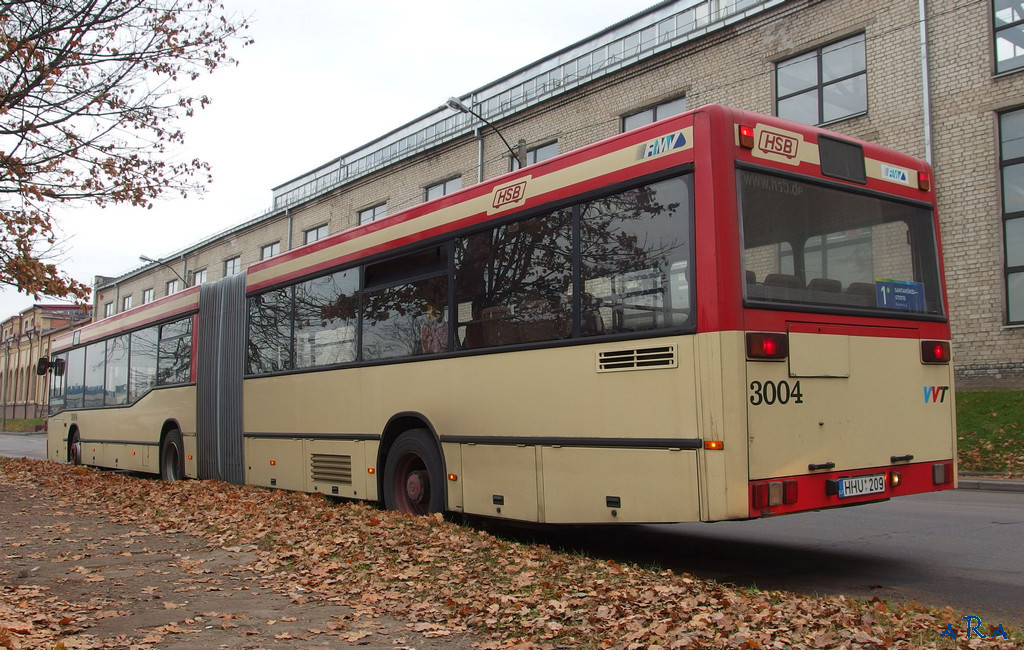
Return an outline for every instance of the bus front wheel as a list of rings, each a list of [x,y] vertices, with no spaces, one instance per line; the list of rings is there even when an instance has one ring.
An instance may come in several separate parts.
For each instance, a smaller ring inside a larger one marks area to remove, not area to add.
[[[182,436],[179,430],[173,429],[167,433],[161,446],[160,457],[160,476],[162,480],[169,481],[180,480],[184,478],[184,460]]]
[[[385,505],[387,509],[418,515],[440,512],[444,509],[444,472],[441,457],[431,434],[422,428],[402,434],[388,452],[383,485]]]

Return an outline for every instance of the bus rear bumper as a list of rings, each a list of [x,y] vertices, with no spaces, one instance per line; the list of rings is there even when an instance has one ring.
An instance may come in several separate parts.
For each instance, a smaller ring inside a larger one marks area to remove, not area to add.
[[[749,481],[749,517],[754,518],[882,501],[895,497],[955,488],[955,473],[952,459],[928,462],[873,467]]]

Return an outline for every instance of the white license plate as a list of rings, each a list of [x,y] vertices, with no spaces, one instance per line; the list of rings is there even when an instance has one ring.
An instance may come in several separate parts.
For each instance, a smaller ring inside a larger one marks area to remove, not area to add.
[[[854,477],[840,478],[839,483],[839,497],[842,498],[854,497],[871,494],[885,493],[885,474],[876,474]]]

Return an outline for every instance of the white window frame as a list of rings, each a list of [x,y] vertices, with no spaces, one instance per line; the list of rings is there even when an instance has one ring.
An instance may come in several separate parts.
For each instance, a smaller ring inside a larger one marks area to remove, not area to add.
[[[427,201],[450,194],[462,188],[462,177],[459,175],[426,187],[424,195]]]
[[[358,212],[358,222],[360,225],[372,222],[387,215],[387,203],[385,202],[365,209]]]
[[[260,253],[260,259],[265,260],[281,253],[280,252],[281,242],[280,241],[261,246]]]
[[[326,237],[328,233],[328,226],[326,223],[304,231],[304,244],[309,244],[322,239]]]
[[[867,50],[867,40],[865,32],[861,32],[777,62],[775,66],[775,112],[777,116],[801,122],[795,114],[787,114],[781,109],[784,102],[814,93],[816,102],[817,116],[814,125],[829,124],[866,114],[868,110]],[[854,82],[863,78],[863,105],[851,111],[833,115],[826,115],[826,99],[828,91],[848,82]],[[855,71],[825,78],[828,72],[823,61],[829,54],[860,46],[863,59],[863,66]],[[811,63],[814,62],[816,79],[815,83],[802,86],[794,90],[781,88],[780,73],[788,67]]]
[[[682,96],[658,104],[649,108],[626,115],[622,117],[622,132],[626,132],[654,122],[663,119],[685,112],[687,108],[686,96]]]
[[[558,155],[558,141],[555,140],[527,150],[525,164],[528,166],[554,157]],[[514,171],[520,168],[518,158],[511,158],[511,170]]]
[[[1018,38],[1024,37],[1024,8],[1018,2],[1011,3],[998,0],[994,0],[992,4],[993,36],[994,61],[996,74],[1010,73],[1024,69],[1024,48],[1014,42],[1014,37],[1007,38],[1002,35],[1016,33]]]

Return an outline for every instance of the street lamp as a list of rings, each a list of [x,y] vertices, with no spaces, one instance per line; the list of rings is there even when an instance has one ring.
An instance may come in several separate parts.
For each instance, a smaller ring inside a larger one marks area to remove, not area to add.
[[[446,101],[446,106],[450,109],[463,113],[469,114],[475,117],[488,126],[497,134],[515,160],[519,163],[519,167],[525,166],[524,156],[514,150],[499,130],[490,122],[481,115],[471,109],[464,103],[455,97],[451,97]]]
[[[177,278],[182,282],[183,287],[188,287],[188,283],[173,267],[162,261],[154,259],[144,255],[140,255],[138,260],[148,263],[154,263],[164,267],[172,271]]]

